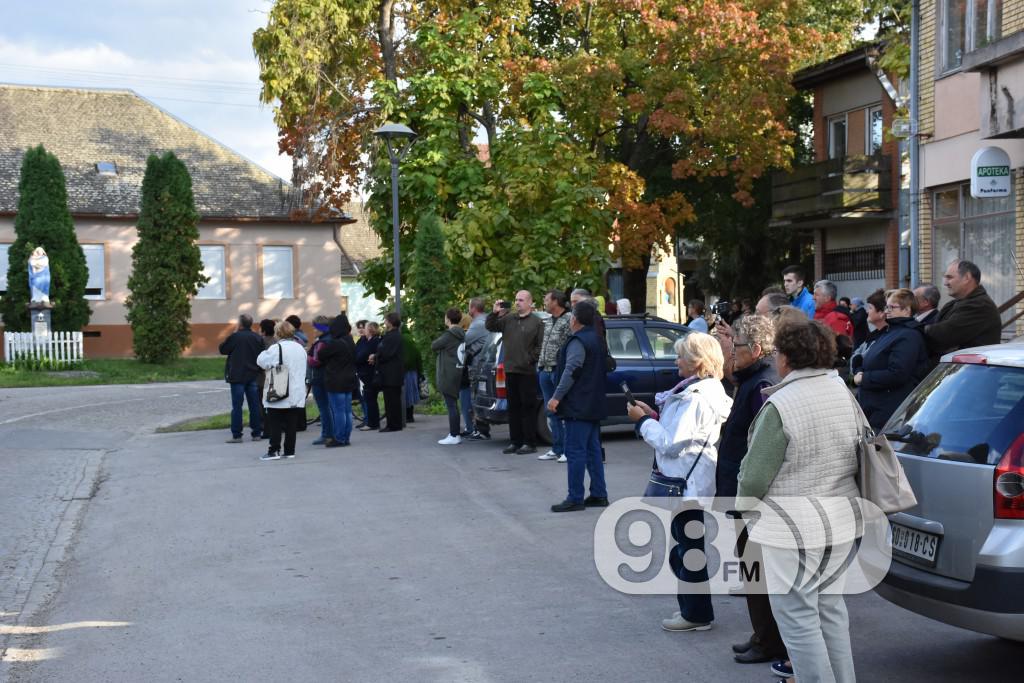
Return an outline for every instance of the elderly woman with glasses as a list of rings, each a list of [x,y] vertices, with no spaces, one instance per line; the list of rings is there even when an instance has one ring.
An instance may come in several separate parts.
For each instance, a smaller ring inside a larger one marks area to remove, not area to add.
[[[917,308],[915,296],[910,289],[896,289],[885,293],[884,325],[876,325],[879,329],[869,337],[870,345],[859,355],[854,357],[853,382],[858,388],[858,400],[873,429],[880,430],[899,405],[927,373],[929,368],[927,349],[919,322],[914,319]],[[869,321],[873,312],[877,316],[878,292],[868,298]]]

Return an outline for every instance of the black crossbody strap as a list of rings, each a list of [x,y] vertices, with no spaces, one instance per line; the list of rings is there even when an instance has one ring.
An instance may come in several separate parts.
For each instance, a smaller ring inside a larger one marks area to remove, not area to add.
[[[701,448],[698,454],[686,475],[684,481],[688,482],[689,478],[694,470],[700,459],[710,439],[711,434],[709,434]]]

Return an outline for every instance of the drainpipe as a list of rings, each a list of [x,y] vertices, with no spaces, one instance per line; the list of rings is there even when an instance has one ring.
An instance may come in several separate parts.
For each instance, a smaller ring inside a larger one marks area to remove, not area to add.
[[[911,7],[910,81],[910,111],[911,133],[909,141],[910,171],[910,262],[909,267],[911,288],[919,285],[919,256],[920,186],[919,131],[919,87],[920,71],[919,67],[920,53],[919,39],[920,7],[920,0],[912,0]]]

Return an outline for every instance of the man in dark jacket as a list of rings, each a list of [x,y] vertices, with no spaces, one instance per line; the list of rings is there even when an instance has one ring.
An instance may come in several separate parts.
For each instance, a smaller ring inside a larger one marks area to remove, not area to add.
[[[867,338],[870,331],[867,320],[867,313],[863,299],[855,296],[852,300],[850,318],[854,330],[852,341],[853,348],[856,349],[861,346]]]
[[[388,426],[379,430],[383,432],[401,431],[404,425],[402,399],[402,390],[404,385],[405,365],[403,355],[403,341],[400,329],[400,318],[396,312],[390,312],[385,317],[386,332],[382,337],[376,353],[369,359],[375,367],[375,384],[379,386],[384,396],[385,418]]]
[[[325,441],[325,447],[342,447],[350,445],[351,432],[353,428],[352,395],[358,388],[358,382],[355,366],[355,346],[351,336],[351,326],[344,312],[332,321],[329,328],[330,339],[319,352],[319,358],[324,370],[324,384],[327,394],[333,429],[332,437]]]
[[[540,318],[532,314],[533,302],[531,293],[523,289],[515,295],[515,314],[510,315],[510,307],[501,300],[495,302],[492,312],[486,318],[485,325],[487,330],[502,333],[503,360],[506,378],[509,427],[511,442],[502,452],[508,454],[528,454],[536,452],[536,423],[539,407],[539,388],[537,367],[543,336],[543,324]]]
[[[772,361],[773,352],[774,324],[770,317],[758,315],[744,315],[732,330],[732,378],[737,386],[731,411],[723,427],[718,452],[716,475],[716,497],[733,498],[737,493],[737,480],[741,463],[747,452],[749,429],[766,398],[761,391],[781,381]],[[786,649],[773,616],[767,595],[754,592],[747,595],[747,605],[753,633],[747,642],[733,647],[735,660],[740,663],[757,663],[787,658]]]
[[[924,326],[924,332],[933,366],[944,353],[965,348],[1000,343],[1002,324],[997,307],[980,283],[981,275],[980,269],[971,261],[959,260],[950,264],[943,278],[945,287],[954,300],[946,304],[941,310],[937,322]]]
[[[225,372],[225,379],[230,385],[232,406],[231,415],[231,428],[232,436],[227,443],[241,443],[243,432],[242,410],[243,398],[249,406],[251,437],[254,442],[262,439],[262,412],[261,399],[258,381],[262,373],[255,359],[264,349],[263,339],[252,330],[253,318],[246,314],[241,314],[238,320],[238,329],[220,344],[219,353],[227,356]]]
[[[605,369],[605,349],[594,327],[596,308],[587,300],[574,306],[571,321],[572,334],[559,351],[556,369],[557,386],[546,407],[565,421],[565,451],[567,462],[568,494],[564,501],[551,507],[552,512],[582,511],[586,507],[607,507],[608,501],[599,435],[601,421],[606,417]],[[590,496],[584,498],[584,471],[590,475]]]
[[[369,358],[375,354],[380,344],[379,325],[375,322],[366,322],[364,335],[355,343],[355,362],[357,375],[362,385],[361,401],[364,407],[365,424],[356,428],[360,431],[367,431],[378,430],[380,426],[380,419],[378,401],[379,388],[376,384],[374,376],[374,366],[369,362]]]

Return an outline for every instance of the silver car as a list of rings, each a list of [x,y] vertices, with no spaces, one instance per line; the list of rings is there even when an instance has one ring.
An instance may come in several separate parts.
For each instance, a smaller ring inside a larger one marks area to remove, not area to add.
[[[1024,642],[1024,338],[1011,343],[968,349],[944,356],[940,364],[903,403],[883,429],[899,456],[920,503],[915,508],[890,516],[894,557],[887,579],[875,590],[890,602],[943,623]]]

